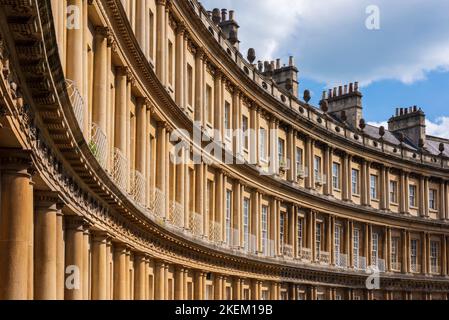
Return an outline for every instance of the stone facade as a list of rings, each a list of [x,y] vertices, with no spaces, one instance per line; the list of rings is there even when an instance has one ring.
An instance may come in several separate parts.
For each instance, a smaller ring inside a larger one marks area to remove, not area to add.
[[[432,137],[419,149],[392,134],[348,124],[332,115],[332,97],[326,97],[330,109],[325,113],[297,99],[296,95],[243,59],[237,45],[222,36],[218,21],[195,1],[136,0],[39,0],[30,2],[0,1],[0,20],[7,29],[0,29],[0,299],[200,299],[274,299],[354,299],[448,299],[449,187],[448,141],[439,139],[440,150],[433,149]],[[215,128],[220,134],[211,138],[240,164],[228,164],[209,155],[207,141],[194,143],[195,128],[207,136]],[[370,265],[380,272],[380,289],[371,290],[365,285]],[[258,134],[228,135],[228,129],[251,129]],[[80,27],[65,28],[74,16]],[[175,153],[188,161],[171,162]]]

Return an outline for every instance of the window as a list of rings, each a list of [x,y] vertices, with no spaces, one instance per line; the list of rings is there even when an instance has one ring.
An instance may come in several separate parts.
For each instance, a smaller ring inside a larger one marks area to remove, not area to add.
[[[260,152],[260,157],[262,160],[266,160],[266,150],[267,136],[266,129],[264,128],[260,128],[260,148],[259,146]]]
[[[226,196],[226,216],[225,220],[226,226],[226,242],[229,246],[231,243],[231,229],[232,231],[231,224],[232,196],[232,191],[228,190],[227,189]]]
[[[262,206],[262,215],[261,219],[262,227],[262,251],[264,255],[267,255],[268,253],[268,207],[266,206]]]
[[[191,107],[193,107],[193,69],[191,65],[189,64],[187,64],[187,79],[186,88],[188,99],[188,105]]]
[[[170,85],[173,85],[174,71],[174,60],[173,49],[173,45],[171,41],[168,41],[168,80]]]
[[[429,208],[432,210],[437,210],[437,190],[433,189],[430,189],[429,192]]]
[[[358,228],[354,228],[353,233],[353,253],[354,265],[357,269],[359,266],[359,245],[360,233]]]
[[[359,188],[359,170],[353,169],[352,170],[352,194],[357,195],[361,194],[360,193]]]
[[[412,239],[410,243],[410,260],[411,268],[413,272],[418,272],[419,270],[417,269],[418,261],[418,240],[414,239]]]
[[[150,26],[149,35],[149,48],[150,58],[154,60],[154,43],[155,25],[155,21],[153,12],[150,9],[149,14],[149,28]]]
[[[394,204],[397,204],[398,202],[398,185],[397,181],[390,181],[390,191],[389,189],[390,195],[390,202]]]
[[[209,180],[207,180],[206,189],[206,215],[209,216],[209,212],[213,212],[212,204],[214,203],[212,202],[213,196],[213,185],[214,187],[213,181]]]
[[[244,144],[244,149],[247,150],[248,150],[249,146],[249,138],[248,125],[249,127],[248,121],[248,117],[244,116],[242,118],[242,128],[243,140],[242,140]]]
[[[439,271],[439,242],[433,241],[431,241],[430,244],[430,252],[431,272],[433,273],[438,273]]]
[[[303,165],[303,151],[302,149],[297,147],[296,150],[296,163],[297,175],[299,176],[303,174],[304,173],[304,169],[302,163]]]
[[[371,175],[370,178],[370,191],[371,199],[376,200],[378,199],[378,176],[374,175]]]
[[[321,157],[317,156],[315,156],[314,159],[314,173],[315,179],[319,180],[321,177]]]
[[[372,264],[373,266],[377,266],[378,264],[378,259],[379,237],[377,233],[373,233],[372,236],[372,250],[371,254],[372,260]]]
[[[210,300],[214,299],[213,290],[213,286],[211,285],[206,285],[205,300]]]
[[[391,265],[393,270],[395,270],[400,271],[399,262],[399,238],[395,237],[394,236],[391,240]]]
[[[212,108],[212,88],[208,85],[206,85],[206,90],[205,95],[206,93],[205,100],[205,104],[204,108],[205,114],[205,118],[208,123],[211,124],[213,119],[212,120],[213,115]]]
[[[245,198],[243,202],[243,221],[244,245],[244,249],[247,253],[249,250],[249,216],[250,204],[250,200],[247,198]]]
[[[316,235],[315,242],[316,256],[319,257],[321,252],[322,231],[322,225],[321,223],[317,223],[316,226]]]
[[[299,252],[301,251],[303,243],[303,227],[304,225],[303,220],[302,218],[298,218],[297,223],[297,231],[298,251]]]
[[[341,252],[341,235],[342,229],[341,225],[335,225],[334,244],[334,250],[337,260],[337,265],[338,263],[338,258]]]
[[[416,195],[417,187],[414,185],[409,185],[409,203],[410,207],[415,207],[417,206]]]
[[[279,138],[278,141],[278,153],[279,165],[282,166],[280,167],[285,166],[284,156],[285,154],[285,141],[283,139]]]
[[[336,190],[340,190],[340,165],[341,164],[333,162],[332,176],[333,188]]]
[[[262,301],[266,301],[269,300],[269,291],[267,290],[263,290],[261,293],[261,299]]]
[[[279,235],[280,241],[280,245],[282,251],[283,249],[285,241],[285,214],[281,212],[280,217]],[[281,253],[282,254],[284,252],[281,252]]]
[[[231,115],[231,105],[226,100],[224,110],[224,120],[225,136],[229,139],[231,139],[232,136],[230,119]]]

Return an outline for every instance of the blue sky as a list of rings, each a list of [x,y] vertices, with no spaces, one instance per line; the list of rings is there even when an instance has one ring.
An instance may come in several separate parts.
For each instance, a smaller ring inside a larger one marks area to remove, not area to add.
[[[203,5],[210,10],[216,7],[236,10],[236,19],[240,26],[241,51],[245,55],[248,48],[252,47],[256,49],[257,58],[261,60],[273,60],[280,57],[285,63],[290,55],[294,55],[300,72],[300,96],[305,88],[311,90],[313,96],[312,101],[316,105],[324,89],[357,81],[361,82],[363,96],[364,116],[368,122],[383,123],[393,114],[396,107],[405,107],[416,105],[423,108],[428,118],[428,134],[449,136],[449,1],[445,0],[248,0],[202,0]],[[366,10],[372,4],[379,8],[380,30],[370,30],[366,28],[366,21],[369,15]]]

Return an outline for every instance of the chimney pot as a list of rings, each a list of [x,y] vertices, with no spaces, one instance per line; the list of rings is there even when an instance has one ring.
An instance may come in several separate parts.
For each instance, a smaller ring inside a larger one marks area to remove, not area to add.
[[[344,88],[344,94],[348,94],[348,85],[345,85]]]
[[[328,93],[329,98],[332,98],[332,89],[330,89],[329,88]]]
[[[358,92],[359,88],[359,83],[357,82],[355,82],[354,87],[355,87],[354,90],[356,92]]]
[[[353,83],[350,83],[349,86],[349,92],[352,93],[353,91]]]
[[[281,65],[281,61],[282,60],[278,59],[276,61],[276,69],[280,69]]]
[[[333,96],[336,97],[337,97],[337,89],[338,88],[334,87],[333,92]]]
[[[290,56],[289,59],[289,66],[292,67],[295,65],[294,57],[292,56]]]
[[[225,22],[227,19],[227,9],[222,9],[222,22]]]
[[[339,86],[338,90],[339,94],[338,92],[339,96],[343,95],[343,87],[341,86]]]
[[[235,16],[235,12],[234,10],[230,10],[229,13],[229,20],[232,21],[234,20]]]

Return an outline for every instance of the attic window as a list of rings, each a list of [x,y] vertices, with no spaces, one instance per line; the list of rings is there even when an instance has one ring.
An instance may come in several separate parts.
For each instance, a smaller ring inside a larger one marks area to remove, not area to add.
[[[211,34],[215,36],[215,33],[212,27],[209,27],[209,30]]]
[[[243,69],[246,74],[249,75],[249,69],[245,66]]]
[[[264,89],[268,89],[267,83],[266,82],[262,82],[262,86]]]
[[[283,103],[284,102],[285,104],[286,100],[286,97],[283,95],[281,95],[281,99]]]
[[[227,52],[230,56],[232,56],[232,53],[230,49],[228,47]]]

